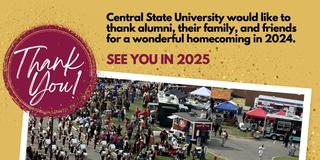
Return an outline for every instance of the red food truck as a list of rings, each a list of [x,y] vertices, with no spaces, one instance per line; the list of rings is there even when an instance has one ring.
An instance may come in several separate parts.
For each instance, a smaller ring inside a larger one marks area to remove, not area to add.
[[[172,131],[184,134],[185,135],[189,135],[192,141],[193,140],[201,141],[201,143],[206,143],[209,138],[210,140],[210,137],[213,125],[213,122],[204,118],[202,118],[195,114],[190,112],[191,113],[185,112],[180,112],[176,113],[172,113],[174,114],[168,118],[174,119],[173,120],[171,130]]]

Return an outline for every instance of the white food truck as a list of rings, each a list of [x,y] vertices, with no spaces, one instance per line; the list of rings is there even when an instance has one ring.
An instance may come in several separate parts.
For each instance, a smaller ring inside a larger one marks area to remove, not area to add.
[[[289,116],[283,115],[271,114],[267,114],[264,124],[264,136],[270,138],[274,140],[279,139],[277,140],[283,141],[286,133],[291,137],[288,138],[294,142],[300,142],[301,133],[302,119],[301,117],[294,115]]]
[[[261,107],[272,109],[283,110],[285,110],[291,114],[296,115],[301,115],[303,110],[303,101],[291,99],[283,98],[272,96],[259,95],[259,96],[255,98],[254,108]]]

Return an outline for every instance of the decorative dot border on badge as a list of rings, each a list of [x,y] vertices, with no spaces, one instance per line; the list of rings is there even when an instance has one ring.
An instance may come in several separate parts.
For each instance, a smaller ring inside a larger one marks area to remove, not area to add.
[[[3,67],[3,76],[6,87],[15,103],[19,105],[22,110],[27,111],[36,116],[45,117],[62,117],[70,114],[84,105],[92,94],[96,86],[96,66],[94,57],[90,49],[83,39],[82,39],[75,33],[67,28],[55,25],[43,25],[31,29],[24,32],[16,38],[8,49],[5,56]]]

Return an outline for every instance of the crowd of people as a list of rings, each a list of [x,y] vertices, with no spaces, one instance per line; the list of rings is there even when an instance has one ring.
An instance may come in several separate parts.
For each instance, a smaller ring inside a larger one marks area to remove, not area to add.
[[[155,120],[152,114],[154,111],[149,106],[150,103],[157,103],[157,97],[158,91],[167,90],[164,88],[171,88],[170,84],[162,84],[146,82],[137,82],[124,80],[108,79],[98,79],[95,91],[86,104],[71,115],[61,118],[42,118],[30,116],[28,130],[28,144],[26,152],[26,156],[27,160],[42,160],[46,159],[67,160],[71,159],[82,160],[90,157],[90,159],[113,160],[127,160],[131,159],[146,160],[153,160],[160,155],[173,157],[178,160],[186,159],[187,156],[192,156],[193,159],[197,159],[204,160],[206,156],[206,149],[205,144],[200,143],[200,147],[195,147],[192,142],[182,138],[174,133],[171,133],[154,125]],[[211,103],[210,107],[207,111],[206,118],[213,121],[212,134],[216,139],[220,140],[221,147],[225,147],[229,134],[221,125],[226,116],[220,113],[218,114],[214,112],[213,107],[217,104]],[[289,143],[289,155],[295,155],[296,146]],[[263,144],[258,150],[259,159],[262,159],[264,150]],[[288,147],[289,137],[287,134],[284,139],[284,146]]]
[[[179,144],[175,142],[178,138],[169,134],[166,130],[160,131],[160,140],[156,140],[154,133],[150,108],[148,106],[148,102],[157,102],[157,93],[160,86],[156,83],[148,83],[116,80],[112,79],[99,79],[94,93],[84,107],[81,108],[71,115],[63,118],[53,119],[55,118],[44,118],[30,117],[29,122],[29,140],[26,154],[28,160],[54,159],[61,160],[66,160],[70,159],[81,160],[94,154],[99,156],[101,160],[114,159],[122,160],[133,159],[146,160],[152,159],[161,154],[167,154],[170,156],[174,156],[178,159],[185,159],[186,154],[190,155],[192,143],[188,144]],[[143,102],[142,106],[133,110],[129,107],[138,99]],[[204,149],[196,157],[204,158]]]

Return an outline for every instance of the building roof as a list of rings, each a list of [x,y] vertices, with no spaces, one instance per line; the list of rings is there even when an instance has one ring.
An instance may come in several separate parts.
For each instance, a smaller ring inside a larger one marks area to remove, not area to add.
[[[212,98],[218,99],[229,100],[231,99],[231,93],[232,91],[228,89],[222,89],[216,88],[212,88],[211,93]]]
[[[183,118],[191,122],[211,122],[210,120],[204,119],[197,117],[197,115],[193,116],[192,115],[191,113],[185,112],[176,112],[178,113],[173,113],[173,114],[178,116],[179,117]]]

